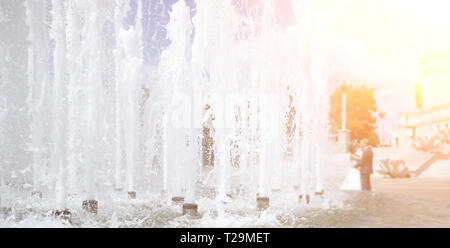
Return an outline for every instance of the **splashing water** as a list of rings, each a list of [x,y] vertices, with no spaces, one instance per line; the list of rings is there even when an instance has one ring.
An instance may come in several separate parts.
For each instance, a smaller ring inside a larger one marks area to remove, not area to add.
[[[153,226],[185,225],[168,200],[176,196],[184,197],[185,202],[198,204],[203,217],[192,222],[195,226],[222,225],[250,224],[256,215],[260,219],[255,225],[267,226],[278,218],[298,206],[298,194],[311,196],[324,190],[321,167],[327,157],[326,122],[327,91],[325,57],[312,32],[311,1],[293,1],[282,8],[274,1],[150,1],[144,0],[86,1],[26,0],[25,5],[28,31],[27,100],[29,135],[27,154],[31,154],[30,162],[33,191],[42,191],[45,196],[41,204],[31,207],[50,210],[68,208],[81,211],[81,201],[95,199],[100,201],[100,211],[106,211],[116,217],[103,223],[108,226],[148,225]],[[9,108],[5,91],[0,91],[0,135],[9,135],[5,130]],[[256,195],[270,197],[273,208],[285,206],[274,212],[257,213],[254,205]],[[128,209],[128,216],[116,215],[118,209],[128,206],[122,196],[121,189],[137,193],[137,198]],[[1,89],[12,87],[13,82],[1,71]],[[337,204],[334,200],[321,199],[311,206],[319,207]],[[82,212],[74,217],[79,226],[90,225],[82,219]],[[0,46],[2,57],[0,63],[5,63],[6,46]],[[10,165],[1,168],[12,173],[15,169]],[[96,220],[101,224],[106,215],[100,214]],[[6,174],[2,171],[2,180],[9,181]],[[151,213],[143,217],[142,211]],[[37,213],[33,218],[42,219]]]

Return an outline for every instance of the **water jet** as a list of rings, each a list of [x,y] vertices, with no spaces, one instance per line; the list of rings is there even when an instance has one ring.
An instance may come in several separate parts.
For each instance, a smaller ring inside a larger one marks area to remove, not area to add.
[[[32,193],[31,191],[31,196],[34,197],[39,197],[37,198],[42,199],[43,195],[42,192],[38,191],[33,191]]]

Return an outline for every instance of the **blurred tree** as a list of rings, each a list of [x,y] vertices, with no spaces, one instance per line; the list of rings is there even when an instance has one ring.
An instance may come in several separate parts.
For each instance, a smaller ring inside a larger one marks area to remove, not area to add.
[[[368,88],[365,86],[355,87],[346,81],[342,81],[340,85],[330,96],[330,107],[329,118],[332,133],[337,133],[342,127],[342,96],[344,92],[347,96],[347,100],[346,121],[347,129],[351,131],[351,141],[355,140],[359,141],[367,137],[371,146],[377,146],[379,143],[379,138],[375,131],[376,127],[376,121],[377,107],[374,95],[374,88]]]

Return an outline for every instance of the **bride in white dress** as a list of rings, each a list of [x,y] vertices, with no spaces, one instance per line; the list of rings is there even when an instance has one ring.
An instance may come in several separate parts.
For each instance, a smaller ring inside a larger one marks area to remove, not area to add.
[[[349,149],[351,154],[349,158],[349,163],[351,166],[350,170],[343,183],[340,189],[343,190],[361,190],[361,183],[360,174],[359,170],[354,167],[355,166],[362,155],[362,151],[358,145],[356,144],[352,144]]]

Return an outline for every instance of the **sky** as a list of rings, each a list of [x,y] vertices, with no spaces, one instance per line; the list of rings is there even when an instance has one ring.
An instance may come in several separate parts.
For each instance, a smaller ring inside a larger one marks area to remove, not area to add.
[[[343,78],[347,78],[353,83],[364,83],[369,86],[376,88],[376,97],[379,108],[385,110],[387,114],[385,125],[387,136],[391,135],[389,130],[396,126],[396,118],[398,113],[414,110],[413,84],[419,73],[419,64],[422,58],[431,52],[441,52],[450,49],[450,1],[436,0],[421,1],[413,0],[316,0],[314,13],[316,26],[315,30],[320,36],[327,50],[329,63],[329,80],[336,84]]]

